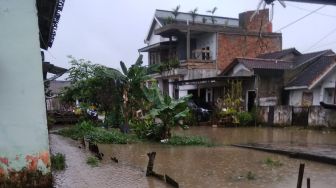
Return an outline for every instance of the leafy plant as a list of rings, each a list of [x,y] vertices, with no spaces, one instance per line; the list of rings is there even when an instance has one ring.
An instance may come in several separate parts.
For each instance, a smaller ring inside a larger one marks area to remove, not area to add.
[[[73,127],[60,130],[59,133],[60,134],[67,137],[77,140],[84,138],[88,139],[93,142],[107,144],[126,144],[131,143],[136,141],[136,139],[131,135],[123,134],[113,129],[111,130],[107,130],[96,127],[93,126],[93,123],[85,121],[78,124]]]
[[[91,156],[87,158],[86,163],[92,167],[97,167],[99,163],[99,160],[95,157]]]
[[[253,121],[253,116],[248,112],[240,112],[237,114],[239,121],[240,125],[246,126],[247,125]]]
[[[149,112],[148,116],[155,120],[157,126],[161,127],[160,131],[161,133],[160,139],[170,138],[171,134],[170,133],[170,128],[178,125],[184,128],[187,128],[183,123],[183,119],[188,115],[189,111],[187,104],[187,102],[191,95],[186,96],[178,99],[177,100],[173,99],[166,95],[162,95],[158,87],[154,83],[151,88],[145,88],[144,91],[147,101],[151,104],[151,109]]]
[[[192,10],[191,9],[190,13],[192,17],[192,23],[194,24],[195,23],[195,19],[197,16],[198,8],[196,8]]]
[[[51,156],[51,165],[52,169],[60,171],[58,170],[64,170],[66,166],[65,160],[66,162],[65,155],[60,153],[56,153],[56,154]]]
[[[268,165],[266,166],[275,167],[279,167],[283,165],[283,163],[281,163],[281,161],[273,159],[269,157],[264,160],[264,164]]]
[[[212,17],[211,15],[211,20],[214,25],[216,21],[215,19],[214,16],[215,12],[219,9],[216,7],[215,7],[213,9],[206,11],[209,13],[211,13]]]
[[[177,16],[181,13],[179,12],[180,8],[180,5],[176,6],[176,7],[172,9],[172,13],[174,16],[174,21],[178,20],[177,19]]]
[[[250,171],[249,170],[246,176],[247,179],[250,180],[255,180],[256,178],[256,174]]]
[[[168,140],[167,144],[172,145],[199,145],[212,146],[213,144],[207,138],[199,136],[178,136],[174,135]]]

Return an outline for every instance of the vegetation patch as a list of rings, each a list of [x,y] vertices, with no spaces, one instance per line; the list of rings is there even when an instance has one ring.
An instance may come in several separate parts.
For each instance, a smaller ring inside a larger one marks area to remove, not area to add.
[[[275,167],[279,167],[283,165],[284,164],[279,161],[280,160],[273,159],[269,157],[264,160],[264,164],[268,165],[266,166]]]
[[[105,144],[126,144],[136,142],[136,137],[133,135],[128,134],[124,134],[120,132],[117,130],[106,130],[101,128],[95,127],[94,127],[93,123],[85,121],[84,121],[70,128],[60,130],[59,132],[62,136],[69,137],[76,140],[81,139],[84,137],[89,140],[93,142]]]
[[[256,178],[256,174],[250,171],[249,170],[246,176],[247,180],[255,180]]]
[[[58,171],[60,170],[64,170],[66,166],[65,159],[66,161],[65,156],[66,155],[59,153],[55,154],[57,155],[52,155],[51,158],[51,166],[53,170],[57,170]]]
[[[209,146],[213,146],[213,144],[208,140],[210,139],[200,136],[180,136],[174,135],[168,140],[167,144],[172,145],[198,145]]]
[[[86,163],[92,167],[97,167],[99,163],[99,161],[96,157],[90,156],[89,158],[88,156]]]

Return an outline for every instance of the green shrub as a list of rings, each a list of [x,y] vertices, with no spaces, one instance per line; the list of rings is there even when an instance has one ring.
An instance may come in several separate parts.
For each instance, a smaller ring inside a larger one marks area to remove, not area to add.
[[[212,146],[213,144],[207,138],[199,136],[178,136],[174,135],[168,140],[167,144],[172,145],[199,145]]]
[[[89,158],[88,156],[86,163],[92,167],[97,167],[99,163],[99,161],[96,157],[90,156]]]
[[[279,160],[277,160],[273,159],[269,157],[264,160],[264,164],[268,165],[266,166],[275,167],[279,167],[283,165]]]
[[[237,114],[240,125],[246,126],[246,125],[250,124],[253,120],[253,116],[248,112],[240,112]]]
[[[113,129],[111,130],[107,130],[96,127],[95,128],[93,123],[84,121],[78,124],[73,127],[60,130],[59,133],[64,136],[69,137],[76,140],[81,139],[84,137],[88,139],[93,142],[99,143],[110,144],[125,144],[133,142],[137,141],[136,140],[136,139],[133,135],[125,134]]]
[[[255,180],[256,178],[256,174],[250,171],[249,170],[246,176],[247,179],[250,180]]]
[[[57,155],[52,155],[51,158],[51,165],[52,169],[57,170],[64,170],[66,165],[65,160],[65,155],[60,153],[55,154]]]

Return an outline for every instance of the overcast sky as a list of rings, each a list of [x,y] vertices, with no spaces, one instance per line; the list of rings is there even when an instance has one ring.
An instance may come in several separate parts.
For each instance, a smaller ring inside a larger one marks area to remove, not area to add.
[[[71,55],[77,58],[83,58],[96,63],[102,64],[119,69],[119,61],[122,60],[129,66],[135,61],[138,56],[138,49],[145,46],[144,41],[146,35],[148,31],[153,17],[155,9],[163,9],[170,10],[178,5],[181,5],[181,11],[188,12],[198,6],[199,14],[206,14],[206,11],[216,6],[218,9],[215,15],[220,16],[238,18],[238,13],[249,10],[254,10],[260,0],[149,0],[66,0],[65,4],[58,27],[56,38],[52,47],[45,53],[46,60],[56,65],[68,68],[69,67],[67,55]],[[336,51],[336,6],[327,6],[287,28],[281,31],[283,35],[283,48],[296,47],[300,52],[305,52],[329,49]],[[280,4],[275,2],[274,9],[273,27],[275,31],[307,14],[323,5],[285,2],[288,6],[284,9]],[[316,43],[325,37],[326,38],[317,44]],[[309,48],[315,44],[315,48]]]

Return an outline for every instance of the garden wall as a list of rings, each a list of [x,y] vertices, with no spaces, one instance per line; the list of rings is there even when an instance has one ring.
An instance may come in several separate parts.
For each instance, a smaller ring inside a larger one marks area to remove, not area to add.
[[[299,126],[317,126],[332,127],[336,127],[336,110],[326,109],[320,106],[303,107],[283,106],[262,106],[258,108],[258,119],[259,123],[270,125],[275,125],[286,126],[290,125]]]

